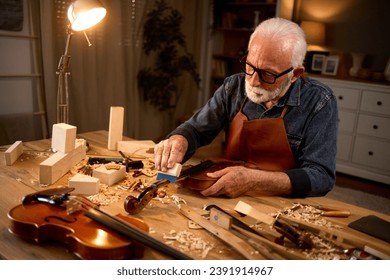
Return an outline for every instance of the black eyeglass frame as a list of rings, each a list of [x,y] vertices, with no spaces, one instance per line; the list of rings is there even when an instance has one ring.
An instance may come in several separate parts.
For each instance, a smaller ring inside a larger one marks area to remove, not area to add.
[[[239,60],[242,70],[246,75],[253,76],[255,72],[257,73],[260,79],[264,82],[268,84],[274,84],[276,81],[276,79],[288,73],[294,69],[292,66],[286,70],[278,74],[275,74],[266,70],[257,68],[251,64],[246,61],[247,56],[245,56],[240,59]],[[273,82],[271,82],[264,80],[262,72],[263,73],[265,73],[273,78]],[[253,73],[251,73],[251,74],[246,71],[246,65],[248,65],[253,68]]]

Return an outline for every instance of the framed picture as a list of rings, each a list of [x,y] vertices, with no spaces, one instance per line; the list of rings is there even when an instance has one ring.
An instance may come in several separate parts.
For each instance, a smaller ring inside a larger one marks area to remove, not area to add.
[[[325,57],[329,55],[329,52],[321,51],[307,51],[304,63],[305,70],[309,73],[314,73],[321,74],[322,70],[323,63],[325,59]]]
[[[314,54],[312,58],[311,70],[314,71],[322,71],[323,66],[326,55],[322,54]]]
[[[339,57],[337,56],[330,56],[326,57],[323,63],[322,74],[331,75],[336,75],[337,73],[339,61]]]

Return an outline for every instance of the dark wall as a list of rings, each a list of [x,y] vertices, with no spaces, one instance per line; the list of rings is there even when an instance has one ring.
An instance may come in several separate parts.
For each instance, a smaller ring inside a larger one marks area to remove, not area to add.
[[[366,53],[366,57],[363,67],[371,69],[378,72],[383,72],[390,55],[390,1],[386,0],[300,0],[300,6],[298,16],[299,20],[310,20],[324,22],[326,25],[326,45],[328,48],[348,54],[354,52]]]

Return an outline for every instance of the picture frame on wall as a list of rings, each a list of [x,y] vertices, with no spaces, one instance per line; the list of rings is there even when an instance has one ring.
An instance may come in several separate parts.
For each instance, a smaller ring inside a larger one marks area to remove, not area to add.
[[[339,62],[339,56],[328,56],[324,59],[322,71],[321,73],[327,75],[336,75],[337,73]]]

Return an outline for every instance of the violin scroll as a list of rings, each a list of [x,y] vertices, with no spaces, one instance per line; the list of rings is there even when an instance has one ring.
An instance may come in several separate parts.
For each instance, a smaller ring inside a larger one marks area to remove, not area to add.
[[[149,187],[144,190],[139,196],[138,198],[135,197],[131,195],[127,196],[124,201],[124,210],[130,214],[136,214],[138,213],[147,206],[147,205],[153,198],[157,196],[157,192],[158,188],[166,185],[170,182],[167,180],[161,180],[154,183]]]
[[[143,208],[140,207],[140,203],[138,199],[135,197],[131,195],[130,195],[126,197],[124,201],[124,207],[125,211],[129,213],[130,214],[136,214],[140,212]]]

